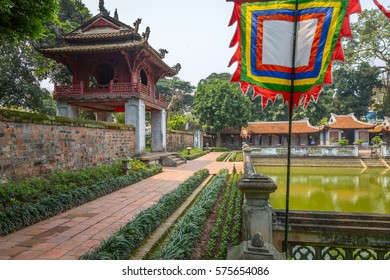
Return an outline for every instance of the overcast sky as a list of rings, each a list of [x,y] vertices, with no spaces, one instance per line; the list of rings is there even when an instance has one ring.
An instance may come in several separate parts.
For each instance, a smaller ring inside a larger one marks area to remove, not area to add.
[[[178,76],[196,86],[199,81],[214,72],[218,73],[223,72],[234,73],[235,65],[229,68],[227,66],[235,49],[229,49],[229,44],[236,28],[228,26],[234,3],[220,0],[105,0],[105,8],[113,14],[116,7],[118,10],[119,20],[133,27],[133,22],[138,18],[142,18],[139,33],[143,32],[148,25],[151,30],[149,42],[154,49],[166,48],[169,52],[163,60],[170,66],[180,63],[182,68]],[[97,15],[99,0],[81,0],[89,9],[93,15]],[[360,0],[363,9],[376,7],[371,0]],[[379,0],[382,4],[387,5],[389,0]]]

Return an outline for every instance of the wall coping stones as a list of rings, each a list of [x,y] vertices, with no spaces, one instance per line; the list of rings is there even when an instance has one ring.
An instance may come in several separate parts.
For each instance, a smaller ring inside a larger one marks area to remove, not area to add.
[[[194,135],[194,133],[192,132],[183,131],[171,130],[167,130],[167,133],[178,134],[190,135]]]
[[[134,131],[135,129],[133,126],[124,124],[113,123],[98,121],[88,120],[76,118],[69,118],[58,116],[50,116],[43,114],[24,112],[9,110],[0,109],[0,121],[7,122],[13,122],[30,123],[52,125],[57,125],[77,127],[82,127],[102,129],[125,130],[130,131]]]

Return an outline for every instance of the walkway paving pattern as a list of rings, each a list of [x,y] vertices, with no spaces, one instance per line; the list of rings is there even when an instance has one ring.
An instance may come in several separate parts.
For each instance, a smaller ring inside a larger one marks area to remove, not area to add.
[[[216,158],[222,153],[210,153],[202,157],[175,168],[164,168],[163,172],[93,201],[72,209],[59,215],[33,225],[4,237],[0,237],[0,260],[17,259],[30,260],[34,259],[43,260],[51,260],[55,259],[68,260],[76,259],[116,231],[123,225],[135,217],[138,213],[154,204],[165,194],[176,188],[198,170],[206,167],[213,175],[223,168],[227,168],[231,171],[235,163],[237,171],[242,170],[242,163],[216,162]]]

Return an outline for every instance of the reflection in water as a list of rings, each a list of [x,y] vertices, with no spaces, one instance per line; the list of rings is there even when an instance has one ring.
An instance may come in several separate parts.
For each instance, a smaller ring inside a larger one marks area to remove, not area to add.
[[[390,171],[385,173],[383,169],[370,168],[365,170],[353,168],[327,168],[293,167],[291,171],[290,202],[290,210],[297,210],[327,211],[348,212],[375,213],[390,214]],[[285,209],[286,175],[286,167],[263,167],[257,166],[257,172],[262,173],[272,178],[278,186],[277,191],[271,195],[271,204],[274,209]]]

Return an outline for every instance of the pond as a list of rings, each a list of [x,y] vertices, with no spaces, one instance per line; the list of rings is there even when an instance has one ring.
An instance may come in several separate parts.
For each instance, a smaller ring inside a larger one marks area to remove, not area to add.
[[[294,167],[291,169],[290,200],[290,210],[328,211],[345,212],[375,213],[380,214],[390,214],[390,170],[371,168],[366,169],[352,168],[344,168]],[[274,209],[285,209],[286,177],[286,167],[270,167],[256,166],[257,173],[262,173],[272,178],[278,186],[277,191],[271,195],[271,204]]]

